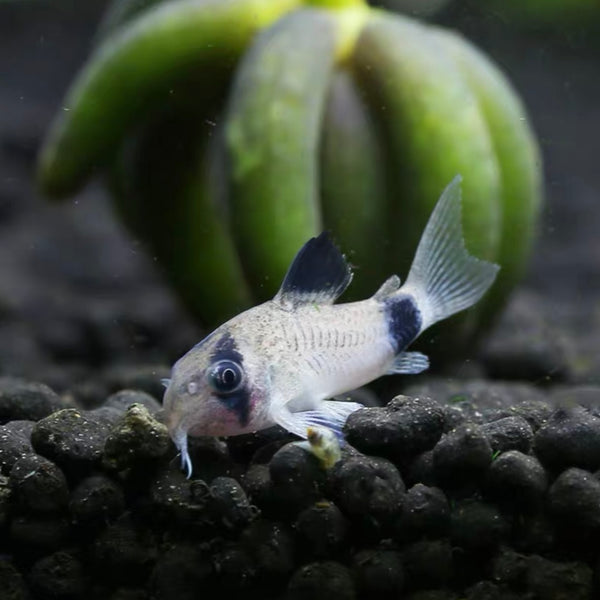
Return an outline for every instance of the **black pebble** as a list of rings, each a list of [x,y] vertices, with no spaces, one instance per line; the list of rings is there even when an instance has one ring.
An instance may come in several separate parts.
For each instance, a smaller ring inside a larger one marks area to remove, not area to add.
[[[18,459],[25,455],[35,453],[31,444],[31,432],[35,423],[34,421],[16,420],[0,426],[0,473],[9,474],[11,468]]]
[[[519,416],[525,419],[529,424],[534,433],[543,426],[551,417],[553,410],[553,405],[544,399],[530,398],[523,398],[514,403],[505,413],[505,416]]]
[[[403,472],[408,484],[412,484],[421,483],[428,486],[436,486],[436,480],[433,461],[433,450],[428,450],[413,459],[405,468]]]
[[[16,461],[11,470],[9,479],[13,504],[17,510],[24,512],[30,511],[37,512],[52,512],[59,511],[67,505],[69,493],[66,479],[63,473],[55,464],[41,456],[29,454]]]
[[[350,526],[347,520],[339,509],[334,503],[327,501],[320,501],[305,509],[299,514],[295,525],[301,549],[310,556],[318,559],[333,558],[341,551],[348,536]]]
[[[257,432],[241,435],[228,437],[226,441],[229,451],[234,460],[242,464],[268,462],[276,451],[284,445],[297,439],[294,435],[279,426],[274,426]]]
[[[402,600],[462,600],[458,595],[451,591],[447,590],[440,589],[438,590],[425,590],[417,591],[406,596],[402,597]]]
[[[433,447],[442,435],[445,419],[443,408],[435,401],[425,397],[417,398],[397,396],[386,407],[362,409],[351,414],[343,428],[347,441],[363,453],[389,458],[395,461],[403,462]]]
[[[244,475],[242,481],[244,487],[252,503],[258,507],[265,514],[277,514],[278,504],[273,495],[273,484],[270,474],[268,465],[260,464],[255,464],[250,466]]]
[[[135,467],[147,467],[149,463],[165,456],[172,446],[166,426],[156,420],[150,413],[146,407],[140,404],[134,404],[128,408],[122,417],[112,428],[105,441],[103,462],[105,466],[119,470]]]
[[[303,508],[311,504],[322,496],[321,490],[324,484],[326,474],[319,462],[311,453],[295,444],[287,444],[275,453],[269,464],[269,471],[272,484],[272,497],[277,506],[282,517],[293,518]]]
[[[530,595],[535,599],[552,600],[591,600],[595,597],[592,592],[593,584],[592,570],[587,564],[575,562],[560,563],[535,555],[530,557],[528,561],[527,588]]]
[[[61,551],[41,559],[33,565],[28,578],[32,591],[40,598],[56,600],[64,600],[80,598],[85,588],[85,579],[83,566],[79,560],[70,553]]]
[[[488,552],[495,549],[507,536],[509,532],[509,524],[498,510],[494,506],[473,500],[467,500],[458,504],[453,510],[451,516],[451,539],[453,544],[469,552]]]
[[[64,548],[70,532],[67,519],[60,516],[46,515],[17,515],[12,518],[9,525],[9,534],[13,547],[17,553],[25,555],[28,559]]]
[[[2,534],[3,529],[7,523],[12,512],[11,505],[11,492],[8,478],[0,474],[0,537]],[[2,547],[1,540],[0,542],[0,548]]]
[[[554,412],[549,420],[536,434],[534,440],[534,451],[542,463],[547,467],[558,471],[570,467],[578,467],[592,471],[600,468],[600,418],[595,417],[586,410],[579,407],[562,408]]]
[[[93,475],[81,481],[72,492],[69,507],[73,521],[79,526],[89,526],[94,527],[103,526],[117,518],[125,509],[125,500],[123,491],[119,485],[111,479],[103,475]]]
[[[469,423],[460,426],[442,437],[433,450],[433,464],[436,481],[441,485],[452,488],[457,487],[467,481],[478,478],[485,470],[492,460],[492,451],[489,441],[479,426]]]
[[[445,586],[452,578],[453,564],[452,547],[447,539],[440,540],[421,540],[407,546],[403,551],[405,572],[408,586],[413,589],[425,589],[441,587]]]
[[[218,438],[212,437],[188,437],[188,449],[193,466],[192,479],[199,479],[205,481],[211,481],[215,478],[221,476],[227,476],[238,478],[241,474],[242,469],[233,460],[228,451],[226,443]],[[177,460],[177,466],[172,468],[180,469],[179,464]]]
[[[494,452],[505,452],[511,450],[518,450],[522,452],[527,453],[530,449],[533,438],[533,432],[530,425],[523,417],[516,416],[502,418],[483,425],[481,427],[482,432],[486,435]]]
[[[21,379],[9,377],[0,377],[0,425],[15,420],[24,420],[37,421],[65,407],[58,395],[46,385],[27,381]]]
[[[215,590],[218,594],[227,593],[240,593],[245,591],[253,586],[255,582],[257,574],[255,565],[252,556],[239,545],[232,542],[219,551],[213,554],[213,567],[216,577],[216,586]]]
[[[157,560],[152,573],[149,586],[154,600],[196,600],[199,596],[199,590],[205,590],[213,571],[212,565],[208,557],[200,549],[197,544],[180,544],[167,546]]]
[[[143,406],[147,409],[149,413],[153,414],[160,410],[162,406],[158,400],[152,395],[144,391],[136,389],[123,389],[110,395],[105,401],[104,406],[116,409],[123,413],[134,404],[138,404]]]
[[[152,535],[147,529],[137,526],[128,518],[123,518],[110,525],[98,535],[91,549],[91,560],[95,568],[95,575],[103,581],[110,582],[131,584],[146,580],[152,570],[157,554],[156,544]]]
[[[66,474],[86,472],[94,465],[100,462],[109,429],[106,424],[92,419],[76,409],[63,409],[39,421],[33,428],[31,438],[32,444],[37,453],[53,461],[66,471]]]
[[[398,598],[404,586],[404,572],[401,554],[397,551],[381,549],[369,549],[358,552],[354,557],[352,563],[352,568],[360,597],[367,598]]]
[[[509,548],[501,548],[492,563],[492,579],[505,586],[517,591],[524,592],[526,587],[528,567],[528,556],[516,552]]]
[[[600,482],[589,472],[576,468],[570,468],[562,473],[552,484],[548,493],[548,507],[555,523],[561,530],[566,530],[575,538],[586,538],[590,536],[597,537],[600,543]]]
[[[541,463],[533,456],[527,455],[515,450],[501,454],[493,461],[487,472],[484,484],[486,496],[505,507],[518,512],[530,512],[539,508],[541,504],[548,485],[547,475]]]
[[[302,567],[295,572],[290,580],[285,600],[330,600],[334,598],[338,600],[356,600],[356,591],[351,571],[346,566],[333,561],[311,563]]]
[[[522,598],[516,596],[513,592],[507,591],[497,584],[491,581],[484,580],[478,582],[471,586],[465,591],[464,600],[522,600]]]
[[[2,598],[8,600],[31,600],[23,577],[14,565],[11,560],[4,556],[0,556],[0,581]]]
[[[144,589],[137,588],[123,587],[118,589],[108,597],[108,600],[156,600],[149,595]]]
[[[235,479],[228,477],[218,477],[211,482],[210,489],[210,509],[218,522],[227,530],[239,530],[249,523],[256,516],[257,512],[256,508],[250,504],[244,490],[241,486]]]
[[[358,456],[338,462],[332,469],[330,482],[333,499],[342,511],[354,521],[354,526],[362,526],[364,535],[376,539],[388,532],[388,528],[400,513],[406,488],[396,467],[386,459]]]
[[[163,397],[165,388],[161,380],[169,377],[171,370],[167,365],[116,365],[104,371],[104,382],[111,391],[125,390],[135,390],[135,393],[143,393],[152,397],[154,402],[148,405],[144,402],[142,402],[153,413],[152,406],[160,406],[159,402]],[[140,403],[139,399],[134,401]]]
[[[396,537],[403,541],[426,537],[432,538],[444,536],[448,531],[450,523],[450,508],[446,497],[442,490],[418,483],[409,489],[403,499],[402,511],[395,523]]]
[[[265,588],[281,587],[283,583],[289,576],[293,570],[295,565],[294,541],[290,532],[283,524],[261,519],[256,519],[242,533],[240,537],[240,544],[247,554],[252,557],[257,582]]]
[[[150,484],[149,492],[150,500],[148,507],[147,516],[154,524],[166,529],[176,530],[180,528],[194,536],[205,536],[214,534],[215,525],[212,516],[207,508],[211,500],[209,486],[201,479],[187,480],[181,471],[170,469],[163,469],[155,474]]]

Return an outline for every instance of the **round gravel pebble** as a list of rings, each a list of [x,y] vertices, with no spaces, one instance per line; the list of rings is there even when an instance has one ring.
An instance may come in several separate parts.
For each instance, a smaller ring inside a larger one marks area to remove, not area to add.
[[[293,575],[289,583],[285,600],[330,600],[334,598],[338,600],[353,600],[357,597],[352,574],[346,566],[333,561],[311,563],[300,568]]]
[[[210,509],[220,524],[227,530],[239,530],[249,523],[257,515],[257,510],[249,502],[245,492],[241,486],[235,479],[228,477],[218,477],[213,480],[210,486]]]
[[[412,484],[421,483],[425,485],[435,487],[436,485],[436,480],[433,461],[433,450],[429,450],[416,457],[404,470],[407,483]]]
[[[528,566],[528,557],[509,548],[501,548],[492,563],[492,576],[493,580],[509,588],[517,591],[524,592],[526,586]]]
[[[130,585],[137,582],[146,581],[153,567],[157,554],[156,542],[149,531],[135,526],[130,518],[122,518],[102,531],[95,540],[91,549],[91,559],[94,565],[97,576],[101,576],[103,581],[118,583],[126,583]]]
[[[460,600],[458,595],[451,591],[447,590],[420,590],[422,591],[417,591],[404,597],[406,600]]]
[[[451,540],[453,544],[470,552],[487,552],[496,548],[507,536],[509,532],[509,525],[500,512],[494,506],[473,500],[467,500],[457,505],[451,513]]]
[[[34,453],[31,443],[31,432],[35,423],[34,421],[20,420],[16,420],[0,426],[0,473],[8,474],[16,461],[23,456]]]
[[[105,441],[104,452],[104,465],[117,470],[121,470],[137,466],[146,466],[151,462],[164,456],[171,449],[171,442],[166,426],[156,420],[150,413],[146,407],[140,404],[134,404],[128,408],[122,418],[111,430]]]
[[[406,396],[398,396],[382,408],[367,408],[356,411],[350,415],[344,427],[345,437],[352,446],[367,454],[380,456],[399,461],[404,461],[432,448],[438,441],[444,429],[444,411],[438,403],[426,397],[414,398]]]
[[[257,582],[265,588],[280,587],[293,571],[295,564],[294,541],[292,535],[288,529],[281,524],[263,519],[256,519],[240,535],[240,545],[253,560]]]
[[[32,430],[31,442],[36,452],[54,462],[67,472],[88,472],[91,467],[100,462],[109,429],[106,424],[90,418],[83,413],[75,409],[63,409],[39,421]]]
[[[309,452],[294,443],[286,445],[275,453],[269,464],[269,472],[272,485],[271,493],[274,503],[278,506],[281,517],[294,518],[301,509],[311,504],[321,497],[326,477],[326,473],[316,458]]]
[[[37,421],[65,407],[60,398],[54,391],[44,384],[31,382],[16,378],[8,377],[0,377],[0,425],[15,420],[24,420]]]
[[[540,462],[533,456],[527,455],[515,450],[504,453],[497,457],[491,464],[487,472],[484,487],[487,497],[506,508],[519,512],[529,512],[537,510],[541,506],[548,484],[546,472]]]
[[[595,417],[586,410],[578,407],[562,408],[555,411],[548,422],[536,433],[534,440],[534,450],[539,459],[546,467],[559,471],[569,467],[578,467],[592,471],[600,468],[600,418]]]
[[[155,600],[196,600],[199,596],[198,590],[206,589],[208,580],[212,574],[212,565],[210,561],[196,544],[179,544],[167,547],[157,560],[150,578],[150,588],[152,596]]]
[[[134,390],[138,393],[143,393],[152,397],[156,406],[160,406],[159,400],[161,400],[164,395],[165,388],[161,380],[169,377],[171,372],[170,366],[162,365],[114,365],[105,371],[104,376],[104,380],[106,384],[111,391],[115,391],[127,389]],[[147,408],[152,412],[151,406],[148,405]],[[140,404],[140,399],[134,401]]]
[[[398,597],[404,586],[404,574],[401,554],[396,551],[381,549],[368,549],[359,552],[353,557],[352,567],[358,591],[360,597],[382,597],[387,598]]]
[[[336,505],[327,501],[320,501],[302,511],[298,516],[295,526],[301,549],[310,556],[318,559],[333,558],[340,552],[348,536],[350,524]]]
[[[134,404],[142,405],[149,413],[153,414],[160,410],[162,406],[158,400],[152,395],[143,391],[128,389],[123,389],[109,396],[105,401],[104,406],[116,409],[123,413]]]
[[[150,502],[147,508],[147,517],[153,520],[157,525],[174,529],[181,529],[189,531],[198,536],[205,536],[214,534],[214,522],[212,516],[209,512],[208,507],[211,500],[209,486],[201,479],[187,480],[183,474],[177,470],[171,469],[164,469],[155,474],[149,489]]]
[[[9,536],[13,547],[18,554],[23,554],[29,559],[33,556],[38,556],[59,550],[64,547],[69,534],[69,524],[65,518],[52,515],[30,515],[13,515],[9,525]]]
[[[589,472],[576,468],[570,468],[562,473],[552,484],[548,493],[548,508],[557,526],[563,530],[567,529],[572,536],[586,538],[590,536],[598,537],[600,533],[600,482]]]
[[[533,432],[530,425],[523,417],[516,416],[502,418],[483,425],[481,427],[482,432],[486,435],[494,452],[505,452],[511,450],[517,450],[526,453],[530,450],[533,438]]]
[[[67,505],[69,493],[66,479],[63,473],[55,464],[41,456],[31,454],[23,457],[16,461],[10,473],[9,481],[12,494],[12,502],[16,509],[21,512],[31,511],[36,512],[52,512],[59,511]]]
[[[255,583],[257,574],[252,556],[243,548],[238,544],[230,543],[220,550],[213,554],[212,558],[214,571],[216,575],[216,590],[218,594],[226,593],[233,594],[239,594],[244,592]]]
[[[407,546],[403,551],[405,572],[408,586],[413,589],[426,589],[443,587],[451,580],[453,571],[453,564],[452,547],[447,539],[441,540],[421,540]]]
[[[450,508],[446,497],[442,490],[434,487],[429,487],[422,484],[417,484],[408,490],[403,499],[401,514],[394,524],[397,537],[401,540],[411,540],[421,537],[442,537],[448,532],[450,521]]]
[[[112,521],[122,513],[125,507],[124,493],[119,485],[109,478],[103,475],[95,475],[82,480],[72,492],[69,507],[72,518],[77,525],[97,527],[102,526]]]
[[[80,598],[85,588],[85,578],[82,563],[70,553],[61,551],[41,559],[33,565],[28,578],[32,590],[38,597],[50,600],[64,600]]]
[[[352,518],[357,526],[361,525],[366,528],[363,533],[368,536],[367,531],[376,537],[387,531],[401,511],[405,492],[405,486],[398,471],[394,465],[386,459],[357,456],[337,463],[331,471],[331,494],[342,512]]]
[[[442,437],[433,450],[433,465],[436,480],[444,487],[457,487],[470,480],[477,479],[486,469],[492,461],[492,451],[489,441],[479,426],[469,423],[460,426]]]
[[[8,477],[0,475],[0,533],[8,522],[11,512],[11,492]]]
[[[535,599],[552,600],[594,600],[592,571],[589,566],[583,563],[575,562],[560,563],[535,555],[529,558],[528,562],[527,585],[528,591]]]
[[[0,580],[2,597],[6,600],[30,600],[30,596],[28,592],[22,575],[8,558],[0,556]]]

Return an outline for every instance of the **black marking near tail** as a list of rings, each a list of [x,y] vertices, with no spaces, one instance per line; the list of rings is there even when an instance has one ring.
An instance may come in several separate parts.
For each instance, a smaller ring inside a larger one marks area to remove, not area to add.
[[[352,278],[352,273],[347,261],[326,232],[322,232],[318,237],[310,239],[298,252],[287,273],[275,300],[281,304],[295,306],[307,303],[333,303],[346,289]]]
[[[396,354],[402,352],[417,336],[420,332],[422,323],[421,314],[413,298],[409,296],[398,296],[387,299],[384,303],[390,338],[394,346]]]
[[[230,410],[235,413],[241,426],[244,427],[249,423],[250,401],[250,392],[245,384],[241,389],[229,394],[217,395],[220,401]],[[211,364],[225,359],[237,362],[243,370],[243,357],[238,350],[235,341],[232,336],[228,334],[224,334],[218,341],[211,356]]]

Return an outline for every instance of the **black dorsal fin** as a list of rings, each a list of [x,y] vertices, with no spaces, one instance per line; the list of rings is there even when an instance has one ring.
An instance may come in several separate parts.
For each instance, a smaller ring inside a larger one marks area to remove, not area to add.
[[[343,293],[350,283],[352,278],[352,272],[345,258],[334,244],[327,232],[323,232],[318,237],[312,238],[302,247],[294,259],[274,300],[283,306],[292,308],[302,304],[314,303],[321,304],[331,304]]]

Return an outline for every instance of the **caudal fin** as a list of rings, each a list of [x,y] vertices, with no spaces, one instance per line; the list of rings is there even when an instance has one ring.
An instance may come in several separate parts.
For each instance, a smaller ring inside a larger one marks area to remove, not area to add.
[[[414,297],[421,312],[422,322],[421,331],[433,324],[473,305],[480,299],[492,284],[500,267],[493,263],[479,259],[469,254],[465,247],[461,222],[461,196],[460,185],[462,178],[458,174],[444,191],[433,212],[424,231],[403,290]]]

